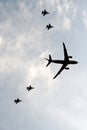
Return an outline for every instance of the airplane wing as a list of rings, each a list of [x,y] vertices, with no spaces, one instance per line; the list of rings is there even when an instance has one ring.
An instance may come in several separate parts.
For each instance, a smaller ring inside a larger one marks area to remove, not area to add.
[[[69,60],[67,50],[64,43],[63,43],[64,55],[64,60]]]
[[[54,79],[65,69],[66,65],[64,63],[58,72],[53,78]]]

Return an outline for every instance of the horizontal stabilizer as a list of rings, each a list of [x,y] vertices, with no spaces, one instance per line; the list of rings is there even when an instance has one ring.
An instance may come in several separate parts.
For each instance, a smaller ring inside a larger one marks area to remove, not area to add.
[[[47,61],[48,59],[48,65],[47,63],[46,68],[52,61],[51,55],[49,55],[49,59],[45,58]]]

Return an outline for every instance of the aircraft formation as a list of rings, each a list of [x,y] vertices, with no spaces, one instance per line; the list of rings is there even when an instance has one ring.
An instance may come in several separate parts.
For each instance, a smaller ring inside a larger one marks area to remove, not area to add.
[[[44,11],[43,9],[41,14],[44,16],[50,14],[45,8]],[[46,25],[46,29],[48,30],[55,27],[49,23],[49,24]]]
[[[45,58],[45,60],[49,61],[48,62],[46,66],[46,67],[50,65],[52,63],[58,64],[62,64],[61,68],[60,69],[53,78],[54,79],[60,74],[61,74],[62,71],[66,69],[67,70],[69,70],[68,64],[69,66],[70,64],[73,65],[79,63],[75,60],[69,60],[73,58],[73,57],[68,55],[66,47],[64,42],[61,44],[63,44],[64,58],[63,60],[55,60],[57,59],[53,60],[52,58],[50,54],[49,53],[49,58]],[[45,16],[49,14],[50,14],[45,8],[43,11],[42,9],[41,15]],[[46,29],[49,30],[52,28],[54,28],[54,26],[49,23],[49,24],[46,25]],[[26,88],[27,91],[30,91],[35,88],[30,85],[27,87]],[[14,103],[17,104],[23,101],[18,98],[14,100]]]
[[[74,60],[71,60],[69,59],[73,57],[68,55],[66,47],[64,41],[63,44],[64,56],[64,60],[53,60],[51,56],[52,55],[49,55],[49,59],[45,58],[48,62],[48,65],[47,63],[46,67],[51,63],[62,64],[62,66],[55,76],[52,78],[55,79],[64,69],[68,70],[69,68],[70,67],[66,67],[70,64],[77,64],[78,62]],[[48,14],[51,14],[45,9],[44,9],[41,14],[44,16]],[[46,29],[48,30],[52,28],[54,28],[54,26],[49,23],[50,24],[46,25]]]
[[[18,98],[14,100],[14,103],[17,104],[23,101]],[[29,91],[35,88],[30,85],[27,87],[26,86],[26,90]]]

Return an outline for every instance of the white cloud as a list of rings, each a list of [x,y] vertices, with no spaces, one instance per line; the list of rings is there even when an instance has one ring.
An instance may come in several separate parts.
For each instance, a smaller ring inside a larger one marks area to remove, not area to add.
[[[57,17],[58,25],[60,25],[59,29],[60,31],[62,27],[64,32],[65,30],[68,31],[71,29],[72,25],[73,21],[74,22],[77,12],[77,7],[73,1],[72,0],[68,1],[70,0],[64,0],[63,2],[59,1],[60,2],[56,5],[57,9],[57,15],[58,19]]]
[[[59,10],[59,13],[62,8],[62,13],[65,14],[67,14],[72,13],[73,15],[73,10],[74,12],[77,8],[77,5],[71,0],[62,0],[64,1],[59,1],[56,6],[57,6],[58,12]]]
[[[58,5],[57,8],[57,9],[60,15],[61,14],[63,13],[63,9],[62,5]]]
[[[28,78],[33,81],[33,80],[41,78],[45,78],[46,79],[47,77],[47,80],[48,78],[47,83],[51,77],[52,79],[52,73],[50,69],[48,67],[48,70],[46,70],[45,65],[41,65],[43,64],[36,62],[38,63],[33,64],[35,63],[31,64],[31,67],[29,69],[29,73],[28,71],[29,75]],[[51,82],[48,83],[51,84]],[[35,65],[36,64],[38,65]],[[39,64],[40,64],[40,65],[39,66]]]
[[[82,12],[84,25],[85,27],[86,30],[87,28],[87,14],[86,10],[83,10]]]
[[[0,44],[2,44],[2,37],[0,37]]]
[[[61,74],[57,79],[53,80],[53,77],[59,68],[54,71],[51,65],[46,68],[47,61],[44,60],[44,57],[47,57],[50,52],[54,53],[56,48],[58,47],[56,43],[60,41],[60,36],[63,40],[65,35],[59,33],[59,29],[57,32],[54,36],[54,34],[56,27],[51,31],[45,30],[45,24],[49,21],[53,20],[54,25],[56,22],[60,30],[65,31],[70,31],[72,24],[72,17],[76,16],[76,11],[75,4],[70,0],[64,1],[48,0],[40,1],[40,5],[43,7],[48,7],[51,12],[49,16],[45,17],[41,16],[41,7],[37,6],[39,1],[28,2],[30,2],[32,9],[26,2],[26,0],[20,0],[17,4],[18,11],[16,8],[5,8],[3,3],[3,13],[7,12],[2,23],[0,20],[0,27],[1,29],[0,34],[1,38],[0,42],[2,43],[0,46],[0,79],[3,90],[5,90],[5,85],[8,90],[8,96],[4,91],[2,96],[3,98],[2,102],[8,100],[8,97],[16,97],[17,95],[23,98],[23,103],[19,104],[20,105],[15,106],[13,102],[10,101],[11,107],[10,107],[12,114],[9,116],[7,113],[5,121],[11,115],[10,119],[7,124],[13,119],[13,122],[19,124],[19,119],[22,125],[23,122],[25,129],[30,129],[30,125],[28,121],[26,126],[26,120],[31,122],[37,123],[33,125],[31,129],[38,129],[40,121],[44,127],[46,118],[48,122],[47,126],[52,129],[49,125],[55,126],[56,124],[55,130],[59,125],[61,130],[62,128],[66,129],[75,128],[77,129],[80,128],[84,123],[86,127],[86,122],[81,124],[82,119],[85,121],[86,116],[78,115],[85,109],[86,105],[86,101],[84,101],[85,97],[82,96],[83,94],[79,91],[84,89],[86,97],[86,88],[80,87],[86,82],[82,78],[87,77],[79,76],[83,73],[79,73],[73,77],[74,73],[68,76],[65,75],[65,73]],[[36,88],[29,93],[26,90],[26,86],[30,84]],[[6,106],[8,110],[9,108],[8,104],[5,102],[5,106],[2,110],[2,114],[0,120],[1,121]],[[20,113],[23,117],[22,118],[16,114],[14,119],[13,116],[14,111],[18,113],[18,109],[20,109]],[[21,129],[21,125],[17,125],[20,126],[12,129]],[[6,124],[3,119],[5,129],[7,129]],[[77,115],[79,117],[75,117],[78,110],[79,111]],[[11,6],[9,1],[9,7],[15,7]],[[57,48],[58,54],[60,53]],[[44,115],[43,120],[41,117]],[[11,9],[13,13],[11,15]],[[85,115],[84,112],[81,114]],[[12,127],[14,125],[12,122]],[[2,122],[1,124],[3,129]],[[68,71],[66,74],[68,75]],[[28,109],[30,110],[28,113]],[[36,124],[36,128],[34,127]],[[82,83],[81,85],[80,80]],[[31,118],[30,115],[28,115],[31,114]],[[37,117],[40,116],[40,118]],[[86,114],[86,109],[85,112]]]
[[[29,8],[30,4],[29,7],[23,0],[19,0],[18,3],[20,11],[24,17],[25,18],[29,17],[32,18],[32,14],[30,13]]]
[[[63,30],[67,30],[67,31],[71,29],[71,20],[69,18],[65,17],[63,23]]]

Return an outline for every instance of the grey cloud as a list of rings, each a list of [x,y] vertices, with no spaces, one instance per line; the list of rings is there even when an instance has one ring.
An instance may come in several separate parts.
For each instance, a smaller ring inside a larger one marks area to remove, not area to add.
[[[82,35],[81,31],[75,31],[76,27],[73,23],[73,28],[71,28],[70,32],[63,32],[61,27],[65,16],[71,20],[71,22],[75,22],[71,18],[73,15],[75,7],[75,3],[71,1],[72,4],[69,4],[69,10],[65,8],[65,12],[61,16],[57,11],[57,5],[61,2],[59,1],[47,0],[41,1],[42,0],[36,2],[35,0],[31,1],[27,0],[19,0],[15,2],[10,0],[6,1],[0,1],[0,10],[1,14],[0,21],[0,38],[2,39],[2,43],[0,45],[0,95],[1,106],[0,109],[1,116],[0,121],[1,122],[0,127],[3,130],[10,130],[14,129],[22,130],[26,129],[26,130],[30,129],[34,130],[49,129],[51,130],[56,129],[63,130],[63,129],[67,130],[74,129],[85,129],[84,126],[86,127],[86,121],[85,123],[87,113],[85,109],[86,105],[86,79],[85,79],[87,72],[85,72],[85,76],[82,72],[83,68],[77,67],[72,70],[65,72],[55,80],[52,79],[54,74],[58,71],[59,67],[52,65],[47,68],[45,66],[46,62],[43,58],[48,56],[48,54],[52,54],[53,59],[56,55],[56,58],[63,58],[62,41],[66,42],[67,48],[71,49],[74,54],[82,55],[82,50],[80,54],[80,51],[82,46],[81,42],[77,43],[78,39],[76,39]],[[47,8],[51,13],[46,17],[41,16],[41,12],[43,8]],[[48,31],[44,28],[50,21],[56,27],[52,30]],[[17,105],[14,104],[13,100],[19,96],[24,102]],[[26,87],[30,84],[36,88],[30,93],[26,92]],[[64,7],[65,0],[60,4]],[[81,47],[77,48],[80,43]],[[76,69],[79,68],[78,73]],[[82,56],[81,60],[81,62],[83,58]],[[72,8],[70,6],[73,5]],[[78,25],[78,19],[77,22]],[[82,69],[82,71],[79,70]]]

